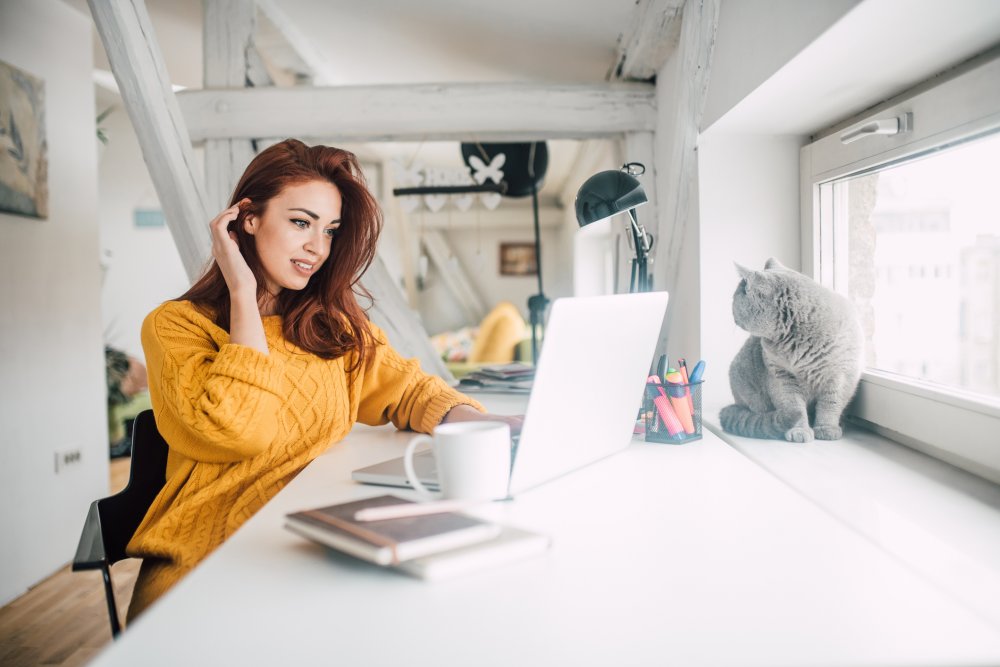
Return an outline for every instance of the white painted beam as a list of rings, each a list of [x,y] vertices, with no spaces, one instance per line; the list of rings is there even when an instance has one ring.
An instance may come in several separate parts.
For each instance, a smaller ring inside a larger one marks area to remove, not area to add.
[[[204,81],[206,86],[222,88],[242,88],[247,85],[256,19],[256,5],[254,0],[203,0],[204,19],[203,36]],[[206,204],[210,211],[216,212],[228,208],[230,196],[239,178],[255,154],[251,139],[211,139],[205,143],[205,182]]]
[[[177,95],[193,139],[281,136],[319,137],[337,141],[415,140],[490,139],[536,139],[604,137],[632,131],[654,131],[656,122],[655,87],[642,83],[607,83],[584,85],[552,85],[528,83],[503,83],[495,84],[441,84],[243,89],[239,90],[212,89],[183,91]]]
[[[685,0],[636,0],[629,26],[620,37],[614,65],[609,75],[610,80],[619,80],[649,81],[656,75],[676,48],[679,40],[681,21]]]
[[[213,216],[229,206],[229,199],[239,179],[249,163],[255,155],[252,141],[244,139],[214,139],[205,141],[205,165],[206,203]]]
[[[676,315],[682,291],[691,303],[690,307],[697,308],[699,301],[691,292],[697,289],[696,281],[679,284],[682,254],[687,261],[697,254],[697,229],[690,229],[697,216],[698,169],[697,146],[700,126],[705,106],[721,0],[689,0],[685,5],[680,39],[674,58],[664,69],[671,69],[671,87],[663,92],[665,99],[669,99],[669,107],[661,110],[661,118],[657,128],[656,164],[660,222],[653,283],[659,289],[666,289],[674,295],[668,308],[665,324],[666,335],[661,334],[660,350],[664,349],[667,338],[688,355],[696,354],[700,333],[692,323],[700,321],[696,313],[685,313],[686,330],[682,330],[680,319]]]
[[[193,280],[200,275],[210,254],[209,220],[187,129],[173,93],[147,11],[142,0],[88,0],[91,12],[138,140],[166,219],[188,277]]]

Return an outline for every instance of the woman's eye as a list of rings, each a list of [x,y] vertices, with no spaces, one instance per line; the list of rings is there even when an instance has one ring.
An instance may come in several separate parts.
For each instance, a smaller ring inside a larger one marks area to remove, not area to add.
[[[292,219],[291,222],[301,229],[305,229],[309,227],[309,222],[305,220],[299,219]]]
[[[327,236],[331,238],[335,238],[337,230],[336,228],[327,228],[326,231]]]

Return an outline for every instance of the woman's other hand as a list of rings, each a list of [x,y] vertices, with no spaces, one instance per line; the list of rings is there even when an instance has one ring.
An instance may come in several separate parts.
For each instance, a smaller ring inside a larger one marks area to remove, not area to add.
[[[523,423],[523,415],[497,415],[489,413],[482,413],[471,406],[462,404],[454,407],[444,416],[441,423],[446,423],[464,421],[495,421],[507,423],[510,426],[511,434],[515,435],[520,433]]]
[[[232,295],[246,294],[256,302],[256,278],[241,253],[238,245],[236,232],[229,229],[229,225],[236,220],[242,207],[250,203],[250,199],[243,199],[238,203],[220,213],[210,224],[212,243],[212,254],[219,266],[228,287]]]

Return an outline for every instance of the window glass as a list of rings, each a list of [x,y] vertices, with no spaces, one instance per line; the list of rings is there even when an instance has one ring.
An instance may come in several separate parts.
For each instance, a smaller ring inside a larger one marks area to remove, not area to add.
[[[821,211],[833,220],[821,221],[821,229],[830,234],[834,286],[853,300],[861,315],[867,341],[867,364],[870,368],[994,397],[1000,396],[1000,189],[1000,132],[865,174],[839,179],[820,186]]]

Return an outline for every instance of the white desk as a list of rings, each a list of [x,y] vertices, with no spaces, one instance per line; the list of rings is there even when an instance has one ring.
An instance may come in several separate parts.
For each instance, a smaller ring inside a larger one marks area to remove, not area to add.
[[[96,665],[435,665],[932,665],[1000,664],[1000,631],[707,432],[701,441],[681,446],[634,443],[626,451],[483,511],[484,515],[551,535],[555,544],[547,555],[450,581],[426,583],[324,550],[283,529],[283,516],[290,511],[383,493],[380,489],[350,482],[351,469],[399,455],[411,434],[361,427],[317,460],[96,660]],[[486,402],[497,412],[518,412],[510,398],[498,397]]]

